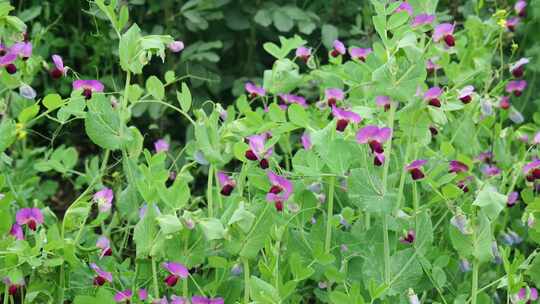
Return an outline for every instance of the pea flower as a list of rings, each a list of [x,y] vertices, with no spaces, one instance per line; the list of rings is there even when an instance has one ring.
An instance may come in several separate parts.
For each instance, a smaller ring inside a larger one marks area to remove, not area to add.
[[[499,104],[500,108],[505,110],[509,109],[511,105],[510,102],[510,97],[506,96],[503,96],[501,99]]]
[[[441,103],[440,99],[439,99],[443,91],[440,87],[432,87],[427,90],[424,94],[424,100],[428,102],[429,105],[436,107],[441,107]]]
[[[117,292],[114,297],[114,301],[118,303],[129,303],[133,295],[131,289],[125,289],[127,290],[119,291]]]
[[[405,169],[410,173],[413,180],[417,180],[422,179],[426,176],[422,170],[424,164],[427,163],[427,160],[421,159],[417,160],[415,160],[406,166]]]
[[[413,289],[409,289],[408,292],[408,294],[409,304],[421,304],[421,303],[418,297],[414,291]]]
[[[467,177],[457,182],[457,187],[463,191],[465,193],[469,192],[469,184],[472,180],[472,176],[467,176]]]
[[[456,173],[465,172],[469,170],[468,166],[465,164],[461,162],[456,160],[452,160],[449,164],[449,173]]]
[[[231,193],[234,189],[236,185],[236,182],[229,176],[223,172],[219,171],[217,174],[218,176],[218,180],[221,187],[220,193],[225,196],[230,196]]]
[[[516,28],[519,24],[520,22],[520,18],[518,17],[513,17],[508,19],[507,18],[506,25],[507,29],[511,32],[514,32]]]
[[[302,145],[305,150],[310,150],[312,147],[311,137],[310,137],[309,133],[305,132],[304,132],[301,137],[301,141]]]
[[[465,273],[471,271],[471,267],[470,263],[467,259],[463,258],[459,260],[459,268],[461,272]]]
[[[336,39],[336,40],[333,41],[333,49],[331,53],[332,58],[333,57],[336,57],[340,55],[345,55],[346,51],[345,45],[340,41]]]
[[[382,166],[384,164],[385,160],[385,158],[384,153],[380,153],[374,152],[374,159],[373,164],[376,166]]]
[[[436,26],[433,32],[433,36],[432,37],[435,42],[439,42],[442,38],[448,47],[453,47],[455,44],[455,39],[453,35],[454,29],[454,24],[447,23],[443,23]]]
[[[491,177],[499,175],[501,172],[501,171],[497,166],[493,165],[485,165],[487,166],[483,166],[482,171],[483,174],[489,177]]]
[[[450,220],[450,224],[460,231],[463,235],[469,235],[473,233],[472,229],[470,226],[468,218],[459,210]]]
[[[512,110],[509,115],[509,119],[514,123],[516,124],[520,124],[524,122],[524,118],[522,114],[518,111],[516,110]]]
[[[15,54],[22,58],[22,60],[27,60],[32,54],[32,43],[30,42],[26,42],[22,41],[24,42],[18,42],[12,45],[9,50],[9,53]]]
[[[515,3],[514,8],[514,9],[516,13],[520,17],[526,17],[526,12],[527,2],[524,0],[519,0]]]
[[[540,179],[540,160],[536,159],[536,160],[530,162],[523,167],[523,171],[526,177],[527,181],[532,182],[537,179]]]
[[[383,107],[385,112],[389,110],[391,106],[391,101],[390,97],[386,96],[377,96],[376,99],[376,105],[380,107]]]
[[[286,103],[284,104],[291,104],[295,103],[301,106],[305,107],[309,106],[308,105],[305,98],[301,96],[292,94],[280,94],[279,96],[282,101]]]
[[[325,98],[327,102],[328,106],[333,107],[331,106],[335,106],[338,101],[342,101],[345,97],[345,93],[340,89],[336,88],[330,88],[325,90]]]
[[[245,85],[245,89],[248,93],[250,98],[255,98],[261,96],[265,96],[266,92],[264,88],[258,86],[251,82],[247,82]]]
[[[97,241],[96,243],[96,247],[101,249],[100,258],[100,259],[104,257],[105,256],[111,256],[112,254],[112,250],[110,246],[110,241],[107,237],[103,236],[100,236]]]
[[[98,205],[98,208],[100,212],[109,212],[112,206],[112,202],[114,198],[114,194],[112,190],[106,187],[99,191],[94,194],[93,199]]]
[[[501,233],[501,239],[503,242],[505,244],[509,246],[517,245],[523,241],[523,239],[515,232],[511,230],[509,230],[506,232]]]
[[[280,176],[276,174],[271,171],[267,171],[267,175],[271,183],[271,187],[268,192],[266,198],[268,202],[273,202],[275,207],[277,211],[281,212],[283,209],[283,203],[288,200],[293,190],[293,186],[291,182],[285,178]]]
[[[437,127],[432,125],[432,126],[429,127],[429,130],[433,138],[434,137],[438,135],[438,131]]]
[[[82,88],[82,94],[87,100],[92,98],[92,94],[95,92],[103,92],[104,88],[104,86],[100,81],[96,80],[75,80],[72,85],[73,86],[73,90],[81,90]]]
[[[28,226],[28,228],[34,231],[36,230],[38,225],[42,224],[44,222],[44,218],[42,213],[40,209],[38,208],[21,208],[16,214],[16,223],[21,226],[26,225]]]
[[[506,86],[506,92],[511,94],[512,93],[515,95],[513,96],[519,97],[527,86],[527,82],[524,80],[512,80],[514,81],[510,81]]]
[[[24,240],[24,233],[22,228],[19,224],[15,223],[11,226],[10,233],[10,235],[14,237],[15,237],[16,240]]]
[[[260,135],[252,135],[247,138],[249,143],[249,149],[245,153],[245,157],[250,160],[255,161],[259,161],[260,168],[266,169],[270,166],[267,158],[271,156],[274,150],[271,148],[266,149],[265,146],[268,135],[266,134],[262,134]]]
[[[538,300],[539,297],[537,289],[533,287],[524,287],[519,290],[518,295],[514,297],[518,300],[512,303],[514,303],[523,301],[527,301],[524,303],[530,304],[534,301]]]
[[[410,229],[401,237],[400,237],[399,241],[404,244],[412,244],[415,240],[415,231],[411,229]]]
[[[383,153],[384,151],[383,144],[391,138],[392,134],[392,129],[386,127],[380,128],[374,125],[369,125],[364,127],[357,132],[356,137],[358,143],[363,144],[369,144],[370,148],[373,153]]]
[[[17,59],[17,55],[10,53],[8,53],[0,57],[0,66],[5,68],[6,72],[11,75],[16,73],[17,72],[17,68],[15,64],[13,62]]]
[[[514,206],[518,203],[519,195],[519,193],[515,191],[514,191],[510,193],[507,198],[507,207],[511,207],[510,208]]]
[[[191,303],[194,304],[224,304],[224,299],[222,298],[209,298],[201,296],[193,296],[191,299]]]
[[[370,48],[362,48],[354,47],[349,49],[349,54],[352,59],[355,59],[365,62],[366,59],[368,55],[372,53],[372,49]]]
[[[188,304],[187,299],[183,297],[175,296],[177,295],[172,295],[171,298],[171,303],[169,304]]]
[[[537,132],[534,137],[533,140],[533,144],[540,144],[540,132]],[[1,196],[0,198],[1,200]]]
[[[168,44],[168,47],[171,52],[176,53],[177,53],[183,50],[184,49],[184,45],[183,41],[176,40]]]
[[[92,270],[96,273],[96,275],[93,280],[94,285],[97,286],[101,286],[105,284],[107,282],[111,283],[113,280],[112,274],[109,272],[103,270],[98,266],[94,263],[91,263],[90,266]]]
[[[412,27],[418,27],[424,25],[431,24],[435,20],[435,16],[433,15],[422,13],[424,14],[420,14],[414,17],[412,23],[411,22]]]
[[[296,57],[301,59],[305,62],[307,62],[311,56],[311,49],[303,46],[301,46],[297,48],[295,54]]]
[[[459,96],[459,99],[463,102],[461,103],[467,104],[471,102],[472,98],[472,94],[473,94],[475,89],[474,88],[473,86],[469,85],[470,86],[466,86],[458,92]]]
[[[170,146],[168,142],[164,139],[158,139],[158,140],[154,142],[154,148],[157,154],[158,153],[162,152],[166,152],[169,150]]]
[[[139,300],[143,301],[147,300],[148,296],[148,293],[146,289],[142,288],[138,290],[138,296]]]
[[[340,132],[343,132],[350,122],[351,123],[358,123],[361,121],[361,117],[357,113],[338,108],[338,107],[333,106],[332,109],[332,115],[337,119],[336,130]]]
[[[52,57],[55,66],[52,70],[51,68],[50,74],[53,79],[58,79],[63,76],[66,76],[67,72],[67,68],[65,67],[64,66],[62,57],[56,54],[52,55]]]
[[[396,13],[399,12],[403,11],[407,12],[408,15],[411,16],[413,15],[413,8],[407,1],[403,1],[398,7],[395,11]]]
[[[440,67],[436,62],[438,58],[434,57],[429,59],[426,62],[426,69],[429,74],[433,74],[434,73],[438,70],[440,69]]]
[[[12,296],[14,296],[16,295],[18,290],[25,285],[24,279],[23,279],[19,282],[13,282],[7,277],[5,277],[3,281],[8,287],[8,294]]]
[[[26,84],[22,84],[19,88],[19,93],[22,97],[26,99],[31,100],[35,99],[36,95],[37,95],[35,90],[30,86]]]
[[[164,281],[167,285],[167,286],[171,287],[175,286],[179,279],[182,278],[186,278],[189,276],[189,272],[187,268],[182,264],[174,262],[167,262],[163,263],[163,268],[164,268],[170,273],[166,278]]]

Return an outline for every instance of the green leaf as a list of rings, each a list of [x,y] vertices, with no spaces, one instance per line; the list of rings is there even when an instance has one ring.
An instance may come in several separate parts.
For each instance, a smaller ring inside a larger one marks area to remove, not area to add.
[[[235,210],[227,224],[228,226],[232,225],[236,223],[244,233],[248,233],[255,219],[256,218],[254,214],[245,209],[244,205],[242,202],[236,210]]]
[[[121,137],[120,132],[122,127],[119,116],[117,111],[113,109],[110,103],[104,96],[98,94],[88,105],[89,110],[86,115],[85,122],[85,129],[88,136],[94,143],[103,148],[113,150],[121,148],[128,138],[125,133]]]
[[[225,234],[225,230],[222,223],[217,219],[215,218],[208,218],[210,219],[205,219],[200,221],[199,224],[200,225],[207,240],[208,241],[220,239],[223,239]]]
[[[190,110],[192,103],[192,96],[188,86],[184,83],[182,83],[181,86],[182,88],[180,92],[176,92],[177,99],[181,107],[181,108],[184,112],[188,112]]]
[[[493,259],[493,254],[491,249],[491,245],[493,241],[493,238],[491,229],[491,225],[488,217],[480,213],[477,219],[478,223],[474,233],[473,244],[474,251],[473,252],[474,256],[481,262],[487,262]]]
[[[502,194],[498,193],[497,189],[490,185],[486,185],[481,189],[473,203],[474,206],[478,206],[490,220],[494,220],[503,209],[506,203],[506,196]]]
[[[294,24],[293,20],[281,9],[276,9],[278,10],[275,10],[272,16],[274,25],[279,31],[283,32],[287,32],[291,30],[293,28]]]
[[[147,258],[154,244],[154,239],[158,231],[156,224],[156,212],[153,204],[149,204],[146,209],[145,215],[136,225],[134,229],[134,233],[133,237],[136,247],[136,256],[139,258]]]
[[[321,29],[322,41],[325,47],[329,49],[332,49],[333,41],[337,39],[338,39],[338,29],[334,26],[330,24],[324,24]]]
[[[7,148],[13,144],[16,138],[16,125],[14,121],[10,119],[3,119],[0,123],[0,153],[4,152]]]
[[[394,13],[391,15],[388,21],[388,29],[390,29],[390,30],[398,27],[404,24],[409,18],[408,12],[406,11],[399,11],[401,12]]]
[[[141,32],[139,27],[135,24],[134,24],[120,37],[119,48],[120,64],[123,70],[127,72],[128,71],[138,74],[142,73],[143,63],[142,64],[139,57],[142,53],[142,48],[140,43],[141,37]]]
[[[301,105],[295,104],[291,104],[288,108],[288,112],[289,120],[293,123],[299,126],[303,127],[307,127],[309,123],[309,116],[305,109]]]
[[[364,211],[369,212],[380,212],[388,214],[392,212],[395,207],[396,199],[396,195],[392,192],[382,193],[382,182],[375,176],[369,173],[368,169],[362,168],[352,169],[349,179],[348,177],[348,192],[350,201]]]
[[[39,109],[40,109],[39,105],[37,103],[25,108],[19,113],[18,117],[18,121],[23,124],[29,121],[35,117],[39,113]]]
[[[53,93],[54,94],[49,94],[46,96],[44,98],[42,102],[46,109],[47,108],[49,110],[53,110],[60,107],[63,103],[61,96],[59,94]]]
[[[264,27],[269,27],[272,22],[272,17],[269,11],[265,9],[262,9],[258,10],[254,17],[254,21]]]
[[[280,59],[284,57],[281,50],[276,44],[269,42],[265,43],[263,45],[264,50],[266,50],[269,54],[278,59]]]
[[[183,226],[182,224],[176,215],[168,214],[170,215],[161,215],[156,218],[160,227],[162,232],[165,234],[170,234],[175,233],[181,230],[182,230]]]
[[[157,77],[152,75],[147,79],[146,84],[146,88],[151,95],[158,100],[163,100],[165,94],[164,90],[164,86],[162,82]]]

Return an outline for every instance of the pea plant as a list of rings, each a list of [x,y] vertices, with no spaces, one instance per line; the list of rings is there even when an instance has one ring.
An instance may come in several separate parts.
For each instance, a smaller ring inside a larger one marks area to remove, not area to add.
[[[129,6],[121,1],[94,0],[88,5],[110,23],[106,44],[113,45],[115,68],[82,75],[64,54],[51,52],[42,38],[49,29],[24,24],[8,1],[0,1],[0,274],[3,284],[1,303],[186,303],[197,304],[240,303],[445,303],[468,304],[493,303],[537,303],[540,284],[540,258],[536,248],[540,241],[540,168],[538,112],[529,121],[514,104],[527,103],[527,68],[530,58],[520,57],[515,37],[521,23],[527,23],[527,1],[521,0],[492,8],[487,18],[473,13],[460,22],[437,12],[437,1],[425,0],[397,1],[371,0],[374,42],[348,45],[336,38],[329,49],[294,35],[260,45],[273,59],[262,75],[245,83],[245,92],[234,100],[200,100],[190,89],[191,81],[212,81],[191,73],[177,75],[174,69],[153,76],[152,64],[166,65],[185,50],[182,37],[144,32],[130,16]],[[142,111],[152,111],[158,122],[149,122],[139,115]],[[61,94],[61,86],[71,86],[70,96]],[[275,27],[288,27],[274,18]],[[31,86],[40,82],[43,93]]]

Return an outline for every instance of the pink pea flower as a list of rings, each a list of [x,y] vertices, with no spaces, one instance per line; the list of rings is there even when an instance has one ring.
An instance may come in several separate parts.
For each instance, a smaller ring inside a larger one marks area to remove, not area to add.
[[[475,159],[478,161],[486,163],[490,163],[492,161],[493,157],[493,153],[491,151],[487,151],[485,152],[481,152]]]
[[[404,244],[412,244],[415,240],[415,231],[411,229],[410,229],[401,237],[400,237],[399,241]]]
[[[25,284],[24,278],[22,281],[18,282],[13,282],[7,277],[6,276],[3,280],[4,284],[6,284],[8,287],[8,294],[12,296],[15,296],[20,288],[26,285]]]
[[[247,82],[245,85],[245,89],[248,93],[250,98],[255,98],[261,96],[265,96],[266,92],[265,89],[259,86],[258,86],[251,82]]]
[[[26,42],[22,41],[24,42],[18,42],[12,45],[7,53],[11,53],[17,55],[23,59],[23,60],[27,60],[32,54],[32,43],[30,42]]]
[[[331,53],[332,58],[333,57],[336,57],[340,55],[344,55],[346,54],[346,50],[345,46],[342,42],[338,40],[334,40],[333,43],[333,49]]]
[[[259,161],[259,164],[262,169],[266,169],[270,166],[267,158],[271,156],[274,150],[271,148],[266,149],[265,146],[268,135],[266,134],[262,134],[260,135],[252,135],[247,138],[249,143],[249,149],[245,153],[245,157],[250,160],[255,161]]]
[[[156,153],[165,152],[169,151],[170,146],[168,142],[164,139],[158,139],[158,140],[154,142],[154,148],[156,152]]]
[[[519,193],[515,191],[514,191],[510,193],[507,198],[507,207],[512,207],[516,205],[518,201],[519,197]]]
[[[272,185],[267,194],[266,198],[268,202],[273,202],[275,207],[277,211],[281,212],[283,209],[283,203],[288,200],[293,190],[293,186],[291,182],[285,178],[280,176],[276,174],[271,171],[267,171],[267,175]]]
[[[526,12],[527,2],[524,0],[519,0],[515,3],[514,7],[515,13],[519,15],[518,16],[523,18],[526,17]]]
[[[36,230],[38,225],[42,224],[44,222],[44,218],[42,213],[40,209],[38,208],[21,208],[16,214],[16,223],[20,226],[27,225],[29,229],[33,230],[34,231]]]
[[[337,120],[336,130],[340,132],[343,132],[350,122],[351,123],[359,123],[361,120],[361,116],[356,113],[351,111],[347,111],[334,106],[332,108],[332,114]]]
[[[0,57],[0,66],[5,68],[6,72],[11,75],[16,73],[17,72],[17,68],[15,64],[14,63],[17,58],[17,54],[8,53]]]
[[[15,223],[11,226],[10,232],[10,236],[11,235],[16,238],[14,239],[20,240],[24,240],[24,233],[22,228],[19,224]]]
[[[482,173],[487,176],[490,177],[496,176],[500,174],[501,172],[501,171],[497,166],[493,165],[485,165],[482,169]]]
[[[177,53],[183,50],[184,49],[184,45],[183,41],[176,40],[168,44],[168,47],[171,52],[176,53]]]
[[[105,284],[107,282],[111,283],[113,280],[112,274],[109,272],[103,270],[98,266],[94,263],[91,263],[90,266],[92,270],[96,273],[96,275],[93,280],[93,284],[96,286],[101,286]]]
[[[349,54],[352,59],[355,59],[365,62],[366,59],[368,55],[372,53],[372,49],[370,48],[362,48],[354,47],[349,49]]]
[[[194,304],[224,304],[224,299],[222,298],[208,298],[201,296],[193,296],[191,299],[191,303]]]
[[[311,56],[311,49],[303,46],[301,46],[297,48],[295,54],[296,57],[301,59],[305,62],[307,62]]]
[[[448,47],[453,47],[455,44],[455,39],[453,35],[454,29],[454,24],[447,23],[443,23],[436,26],[433,32],[433,36],[432,37],[435,42],[439,42],[440,40],[444,40],[444,41]]]
[[[533,140],[533,144],[540,144],[540,132],[537,132],[534,137]]]
[[[93,199],[98,205],[98,208],[100,212],[109,212],[112,206],[112,202],[114,198],[114,192],[110,189],[106,187],[99,191],[94,194]]]
[[[518,17],[513,17],[508,19],[507,18],[506,25],[507,29],[511,32],[514,32],[516,28],[519,24],[520,22],[520,18]]]
[[[356,137],[358,143],[363,144],[369,144],[370,148],[373,153],[383,153],[384,151],[383,144],[391,138],[392,134],[392,129],[386,127],[380,128],[374,125],[369,125],[364,127],[357,132]]]
[[[112,250],[110,246],[110,241],[107,237],[103,236],[100,236],[97,241],[96,243],[96,247],[101,249],[100,258],[100,259],[106,256],[111,256],[112,254]]]
[[[139,300],[143,301],[147,300],[148,296],[148,293],[146,289],[142,288],[138,290],[138,296]]]
[[[385,112],[389,110],[391,106],[391,101],[390,97],[386,96],[377,96],[376,99],[376,105],[380,107],[383,107]]]
[[[129,303],[133,295],[131,289],[125,289],[127,290],[119,291],[117,292],[114,297],[114,301],[118,303]]]
[[[305,98],[301,96],[292,94],[279,94],[280,99],[286,104],[291,104],[295,103],[301,106],[305,107],[309,106],[308,105]]]
[[[515,95],[513,96],[519,97],[527,86],[527,82],[524,80],[512,80],[514,81],[510,81],[506,86],[506,92],[508,93],[512,93]]]
[[[167,286],[171,287],[175,286],[179,279],[181,278],[185,279],[189,276],[189,272],[187,268],[182,264],[174,262],[167,262],[163,263],[163,268],[164,268],[170,273],[164,281],[167,285]]]
[[[415,16],[411,24],[412,24],[412,27],[418,27],[424,25],[431,24],[435,20],[435,16],[434,15],[426,14],[420,14],[416,16]]]
[[[94,92],[103,92],[104,88],[104,84],[97,80],[75,80],[72,85],[73,86],[73,90],[81,90],[82,88],[82,94],[87,100],[92,98],[93,91]]]
[[[426,69],[429,74],[433,74],[434,73],[441,68],[440,67],[436,62],[439,59],[435,57],[431,58],[426,61]]]
[[[474,87],[470,85],[468,85],[461,89],[458,93],[460,101],[464,104],[466,104],[470,103],[472,99],[472,95],[474,92]]]
[[[62,57],[56,54],[52,55],[52,57],[55,66],[52,70],[51,68],[50,74],[53,79],[58,79],[63,76],[66,76],[67,72],[67,68],[64,66]]]
[[[524,66],[529,63],[529,59],[527,58],[521,58],[516,62],[510,65],[509,69],[512,74],[515,78],[520,78],[523,76],[524,72]]]
[[[500,108],[505,110],[509,109],[511,105],[510,102],[510,97],[506,96],[503,96],[500,101],[499,104]]]
[[[424,172],[422,171],[423,165],[428,161],[423,159],[418,159],[420,160],[415,160],[406,166],[405,169],[410,173],[413,180],[419,180],[424,178],[425,176]]]
[[[325,90],[325,98],[327,102],[328,106],[333,107],[331,106],[335,106],[338,101],[342,101],[345,97],[345,93],[340,89],[336,88],[330,88]]]
[[[440,97],[443,91],[440,87],[432,87],[427,90],[424,94],[424,100],[427,101],[429,105],[436,107],[441,107],[441,104]]]
[[[523,173],[525,174],[526,178],[529,182],[532,182],[536,180],[536,179],[540,179],[540,160],[536,159],[526,164],[523,168]]]
[[[170,304],[188,304],[188,300],[186,298],[174,295],[172,295]]]
[[[471,177],[473,176],[467,176],[467,177],[457,182],[457,187],[463,191],[465,193],[469,192],[469,185],[473,178]]]
[[[527,301],[526,304],[533,303],[533,301],[537,301],[539,297],[537,289],[533,287],[532,288],[528,287],[525,287],[520,289],[517,295],[517,299],[521,301]]]
[[[398,7],[395,11],[396,13],[399,12],[403,11],[407,12],[408,15],[411,16],[413,15],[413,8],[407,1],[403,1]]]
[[[218,180],[221,187],[220,193],[224,196],[230,196],[231,192],[235,189],[236,184],[235,180],[220,170],[217,174],[218,176]]]
[[[310,150],[312,147],[311,137],[310,137],[309,133],[306,132],[305,131],[301,137],[301,141],[302,145],[305,150]]]
[[[465,164],[461,162],[456,160],[452,160],[449,164],[449,173],[456,173],[465,172],[469,170],[469,167]]]

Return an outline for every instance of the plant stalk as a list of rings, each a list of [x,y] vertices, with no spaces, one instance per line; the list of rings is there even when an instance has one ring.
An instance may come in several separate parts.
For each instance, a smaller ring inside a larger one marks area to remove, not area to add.
[[[327,215],[325,245],[325,252],[329,254],[331,246],[332,230],[332,225],[333,209],[334,195],[335,179],[334,175],[329,178],[328,200],[327,205]]]

